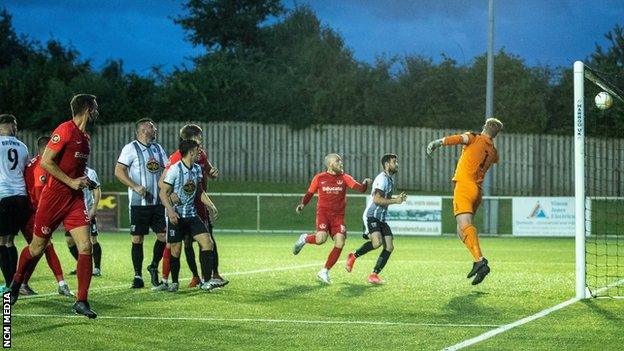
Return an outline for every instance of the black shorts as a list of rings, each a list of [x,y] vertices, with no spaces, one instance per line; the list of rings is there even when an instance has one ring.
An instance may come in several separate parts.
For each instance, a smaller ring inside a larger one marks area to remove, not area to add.
[[[394,236],[390,228],[387,223],[379,220],[379,219],[372,217],[367,217],[364,238],[368,240],[368,234],[375,232],[381,232],[382,237],[389,236]]]
[[[95,216],[90,222],[89,228],[91,237],[92,236],[98,236],[97,224],[97,220]],[[66,231],[65,234],[66,237],[70,237],[71,236],[70,232]]]
[[[164,206],[160,204],[161,205],[137,206],[130,206],[130,224],[131,226],[130,235],[139,235],[144,236],[149,234],[149,229],[158,234],[166,232],[165,214],[165,210]]]
[[[16,196],[12,196],[6,197],[0,200],[0,236],[8,236],[10,235],[15,236],[21,228],[25,226],[30,217],[31,213],[30,203],[28,197],[24,195],[18,195]]]
[[[209,232],[204,222],[202,222],[200,218],[196,216],[193,217],[181,218],[178,219],[178,223],[176,226],[169,222],[169,228],[167,238],[167,243],[178,243],[183,241],[187,237],[193,238],[196,235]]]

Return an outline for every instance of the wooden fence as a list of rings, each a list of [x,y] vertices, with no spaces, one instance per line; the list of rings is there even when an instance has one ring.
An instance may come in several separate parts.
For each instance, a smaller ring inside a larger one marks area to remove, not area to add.
[[[307,183],[315,173],[324,169],[323,160],[325,153],[336,152],[343,156],[346,172],[358,179],[375,176],[380,170],[380,157],[388,151],[399,155],[398,187],[421,191],[451,192],[451,180],[461,147],[448,147],[438,150],[431,159],[426,156],[425,147],[430,140],[458,132],[458,130],[437,130],[423,128],[325,125],[301,130],[291,130],[288,126],[231,122],[199,123],[204,130],[204,144],[210,159],[221,171],[221,180],[289,182]],[[500,195],[572,195],[574,187],[574,144],[572,136],[532,135],[515,135],[502,133],[495,141],[501,162],[492,169],[494,178],[493,193]],[[594,156],[587,166],[588,188],[596,189],[595,195],[621,196],[624,187],[621,170],[624,159],[624,140],[589,140],[585,151]],[[114,181],[114,169],[120,149],[134,138],[134,125],[130,123],[98,125],[92,136],[92,154],[90,162],[104,182]],[[179,128],[186,122],[157,123],[159,141],[169,153],[177,147]],[[33,151],[37,134],[24,130],[19,136]]]

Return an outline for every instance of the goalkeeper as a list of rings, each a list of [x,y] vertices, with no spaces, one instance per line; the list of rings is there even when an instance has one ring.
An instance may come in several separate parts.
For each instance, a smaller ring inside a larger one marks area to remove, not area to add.
[[[482,200],[481,185],[488,170],[492,164],[498,162],[498,153],[492,141],[502,129],[503,125],[497,118],[488,118],[480,134],[468,132],[460,135],[454,135],[431,141],[427,147],[427,154],[431,155],[433,151],[442,146],[459,145],[464,145],[452,180],[454,184],[453,205],[454,213],[457,223],[457,232],[459,237],[466,246],[472,255],[474,260],[472,268],[467,278],[475,277],[471,285],[478,285],[489,274],[490,270],[487,259],[482,255],[476,228],[473,224],[474,215]]]

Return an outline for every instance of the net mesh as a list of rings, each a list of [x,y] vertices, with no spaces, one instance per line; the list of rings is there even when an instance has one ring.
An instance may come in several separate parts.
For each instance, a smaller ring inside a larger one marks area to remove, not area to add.
[[[586,194],[585,209],[586,223],[585,227],[586,237],[586,283],[593,296],[624,296],[624,139],[601,137],[598,132],[608,113],[617,113],[616,105],[624,103],[622,91],[600,73],[586,66],[585,71],[586,82],[584,99],[586,109],[585,128],[586,132],[584,156],[585,168],[585,190]],[[594,97],[601,91],[607,91],[613,96],[614,106],[608,110],[599,110],[594,103]]]

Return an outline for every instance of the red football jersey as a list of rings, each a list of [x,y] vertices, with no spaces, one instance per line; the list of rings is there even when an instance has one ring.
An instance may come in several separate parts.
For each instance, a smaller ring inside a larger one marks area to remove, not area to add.
[[[317,213],[322,213],[336,215],[344,215],[346,206],[346,187],[354,189],[360,192],[365,192],[367,187],[354,180],[352,176],[344,173],[334,175],[327,172],[323,172],[315,175],[308,189],[308,194],[312,194],[318,191]]]
[[[42,156],[38,155],[32,159],[25,168],[24,175],[26,185],[31,203],[33,209],[37,209],[39,201],[41,192],[46,184],[48,176],[47,172],[40,166],[41,157]]]
[[[54,161],[65,174],[71,178],[78,178],[84,176],[87,162],[90,152],[90,139],[87,133],[81,131],[72,119],[59,125],[53,132],[50,140],[47,145],[48,148],[58,153]],[[52,191],[74,191],[70,187],[53,177],[49,177],[47,187]]]
[[[201,202],[201,193],[207,190],[205,180],[212,177],[209,176],[208,173],[212,168],[211,163],[207,160],[207,155],[204,149],[200,148],[200,152],[198,161],[196,163],[201,167],[203,179],[200,183],[194,202],[199,217],[203,220],[207,220],[209,217],[208,212],[205,205]],[[167,170],[174,164],[182,159],[181,152],[177,150],[172,154],[170,156],[168,162],[165,168]]]

